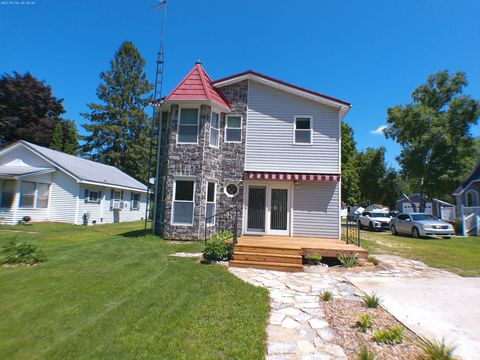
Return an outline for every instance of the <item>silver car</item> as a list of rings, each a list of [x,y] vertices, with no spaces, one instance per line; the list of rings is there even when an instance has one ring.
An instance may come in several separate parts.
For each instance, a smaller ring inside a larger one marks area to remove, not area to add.
[[[417,238],[427,236],[449,238],[455,234],[453,226],[451,224],[444,222],[429,214],[423,213],[412,213],[408,214],[399,214],[396,218],[392,218],[390,225],[390,229],[393,235],[396,235],[400,233],[412,235],[412,237]]]

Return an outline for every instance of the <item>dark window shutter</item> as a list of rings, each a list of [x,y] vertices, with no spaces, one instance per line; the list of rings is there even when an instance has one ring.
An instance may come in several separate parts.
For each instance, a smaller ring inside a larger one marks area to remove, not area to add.
[[[134,194],[135,193],[131,192],[130,203],[130,210],[134,209],[133,208],[134,198]]]
[[[89,191],[90,190],[86,189],[84,191],[84,199],[85,203],[88,203],[89,199]]]
[[[110,209],[113,209],[113,203],[114,191],[115,190],[111,189],[110,196]]]

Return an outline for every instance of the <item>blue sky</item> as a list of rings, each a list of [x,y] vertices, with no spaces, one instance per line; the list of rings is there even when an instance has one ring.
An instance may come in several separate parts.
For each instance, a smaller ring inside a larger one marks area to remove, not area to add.
[[[480,99],[480,0],[434,1],[417,0],[407,1],[325,1],[319,0],[287,1],[247,0],[237,1],[205,0],[199,1],[169,0],[166,40],[165,90],[170,90],[200,58],[213,79],[250,69],[351,102],[353,106],[345,120],[354,128],[358,148],[386,146],[388,162],[393,165],[400,148],[394,143],[370,132],[385,124],[387,107],[408,102],[411,92],[431,74],[441,69],[466,71],[469,83],[466,93]],[[148,77],[153,81],[155,56],[158,49],[161,13],[154,11],[155,0],[62,0],[36,0],[34,5],[0,5],[0,73],[29,71],[52,86],[56,96],[63,98],[68,117],[80,124],[84,121],[79,114],[87,110],[86,103],[95,101],[100,72],[109,68],[109,62],[123,40],[134,41],[146,60]],[[480,136],[480,127],[474,127],[473,133]]]

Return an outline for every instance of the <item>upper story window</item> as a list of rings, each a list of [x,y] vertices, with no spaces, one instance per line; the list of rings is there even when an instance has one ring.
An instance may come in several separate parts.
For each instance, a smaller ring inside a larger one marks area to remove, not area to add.
[[[20,208],[47,208],[48,206],[49,191],[50,187],[49,184],[38,183],[26,181],[22,181],[20,187]]]
[[[186,180],[182,179],[176,179],[174,188],[173,211],[172,224],[187,225],[192,225],[193,223],[194,204],[195,184],[194,179],[190,179]]]
[[[194,144],[198,143],[199,110],[195,108],[180,108],[180,114],[177,133],[177,143]]]
[[[311,116],[294,116],[294,144],[312,144],[312,120],[313,120]]]
[[[241,142],[242,140],[242,117],[238,115],[228,115],[226,119],[225,136],[225,142]]]
[[[15,192],[15,181],[11,180],[4,180],[2,186],[2,191],[0,201],[0,208],[10,208],[13,201],[14,196]]]
[[[214,112],[213,111],[211,115],[210,132],[210,136],[209,143],[211,146],[218,147],[219,145],[219,114]]]

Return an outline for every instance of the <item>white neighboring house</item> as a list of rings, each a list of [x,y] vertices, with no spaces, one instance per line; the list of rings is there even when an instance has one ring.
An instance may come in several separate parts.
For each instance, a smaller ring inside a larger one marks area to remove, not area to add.
[[[32,222],[50,221],[77,224],[97,224],[140,220],[144,219],[146,210],[146,186],[113,166],[109,166],[33,144],[22,140],[0,150],[0,224],[7,225],[16,224],[26,216],[30,217]]]

